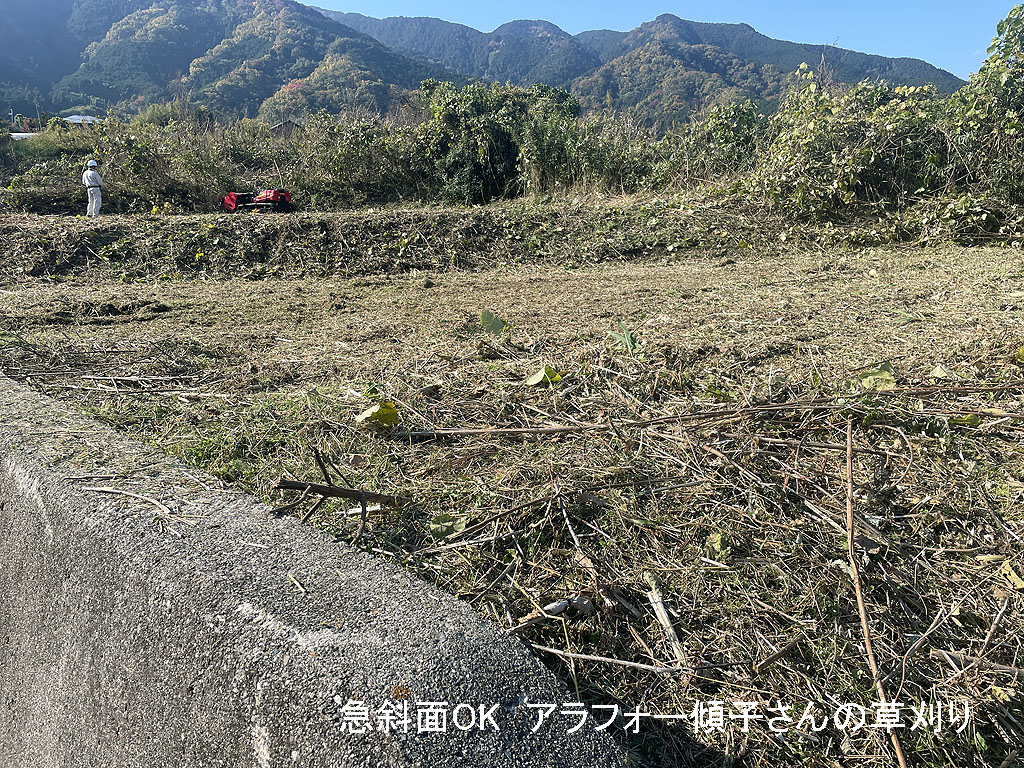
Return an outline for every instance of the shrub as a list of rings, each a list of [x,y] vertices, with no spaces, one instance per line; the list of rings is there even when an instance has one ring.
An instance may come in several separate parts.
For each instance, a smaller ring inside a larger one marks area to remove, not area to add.
[[[917,197],[943,189],[947,181],[948,142],[942,124],[944,102],[931,86],[897,88],[884,83],[863,82],[851,88],[818,88],[812,71],[802,64],[799,83],[770,121],[769,130],[771,141],[749,179],[748,188],[765,199],[772,206],[801,215],[823,218],[843,217],[864,205],[884,209],[905,206]]]
[[[686,188],[695,184],[720,181],[750,170],[753,164],[766,128],[765,119],[754,102],[748,100],[744,102],[713,107],[706,115],[680,130],[669,133],[660,142],[659,153],[660,157],[654,168],[654,183],[659,188]]]
[[[16,161],[13,147],[14,143],[6,129],[5,131],[0,131],[0,173],[6,178],[16,167]]]
[[[977,188],[982,194],[1000,198],[1016,203],[1024,202],[1024,150],[1021,146],[1022,121],[1024,117],[1024,5],[1017,5],[997,27],[998,35],[989,49],[989,56],[977,73],[972,76],[968,84],[949,99],[947,121],[954,150],[954,175],[959,182]]]
[[[577,161],[578,171],[576,185],[621,194],[631,193],[649,186],[657,155],[658,145],[654,131],[638,120],[629,117],[619,118],[599,117],[586,120],[582,126]]]
[[[424,81],[421,90],[431,116],[416,129],[419,147],[438,186],[438,193],[443,200],[462,203],[483,203],[495,198],[517,194],[520,190],[518,168],[520,148],[517,136],[526,117],[528,103],[523,97],[524,89],[494,85],[474,84],[460,89],[451,82]]]
[[[314,208],[326,208],[388,202],[430,197],[431,182],[428,177],[425,159],[416,153],[416,135],[412,129],[393,125],[378,117],[340,121],[324,112],[313,118],[291,144],[294,155],[286,170],[288,185]]]
[[[430,116],[417,127],[417,152],[425,160],[439,197],[450,202],[481,203],[497,198],[515,196],[526,192],[541,193],[576,183],[580,174],[580,145],[583,139],[579,122],[580,106],[576,99],[564,90],[541,84],[528,87],[475,84],[459,89],[454,84],[425,81],[421,89]]]

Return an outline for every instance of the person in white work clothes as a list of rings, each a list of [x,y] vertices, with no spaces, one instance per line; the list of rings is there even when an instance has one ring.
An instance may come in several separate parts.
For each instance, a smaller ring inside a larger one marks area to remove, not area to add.
[[[87,162],[87,166],[82,178],[83,186],[87,188],[88,199],[87,216],[91,218],[98,217],[102,202],[103,181],[97,170],[98,166],[98,162],[92,158]]]

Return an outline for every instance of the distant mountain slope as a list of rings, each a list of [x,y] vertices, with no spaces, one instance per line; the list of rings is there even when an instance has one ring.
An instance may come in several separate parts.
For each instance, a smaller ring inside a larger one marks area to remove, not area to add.
[[[438,75],[437,70],[412,61],[390,50],[372,38],[330,19],[305,6],[277,0],[261,0],[252,16],[234,28],[230,34],[192,62],[184,83],[198,101],[220,111],[241,112],[255,116],[264,103],[282,89],[297,90],[308,98],[317,90],[323,91],[318,100],[321,105],[344,106],[348,97],[370,107],[387,108],[379,99],[392,85],[405,90],[415,89],[423,78]],[[364,86],[363,99],[354,93],[342,93],[359,87]],[[326,98],[331,90],[338,91],[333,98]]]
[[[609,61],[592,74],[576,79],[572,89],[585,110],[630,111],[652,124],[663,127],[687,118],[693,111],[713,105],[747,100],[762,101],[768,109],[777,104],[787,76],[776,67],[738,59],[722,49],[708,45],[688,45],[669,40],[653,40]]]
[[[951,92],[963,85],[963,80],[920,59],[883,57],[829,46],[795,43],[766,37],[747,24],[706,23],[686,21],[670,14],[665,14],[636,28],[622,38],[617,47],[610,47],[605,55],[607,61],[654,41],[671,41],[689,45],[712,45],[740,59],[761,64],[768,64],[784,72],[792,72],[804,62],[816,67],[823,57],[835,80],[852,83],[868,78],[886,79],[898,84],[917,85],[933,82],[941,92]]]
[[[78,39],[88,43],[101,39],[113,25],[136,11],[151,6],[152,0],[73,0],[71,12],[66,24],[68,31]],[[66,0],[58,0],[58,4],[66,4]],[[42,0],[41,4],[46,4],[48,0]]]
[[[602,29],[585,31],[576,35],[575,39],[592,52],[603,62],[607,62],[622,52],[620,47],[623,40],[629,33],[619,31]]]
[[[396,50],[474,77],[523,84],[542,82],[571,89],[588,110],[634,111],[653,123],[662,125],[687,118],[692,112],[712,104],[751,98],[771,108],[780,97],[787,76],[805,62],[817,68],[823,57],[834,80],[851,84],[866,78],[883,78],[898,84],[934,83],[941,92],[951,92],[963,84],[957,77],[917,59],[894,59],[832,47],[786,42],[762,35],[748,25],[689,22],[667,13],[628,32],[595,29],[571,37],[551,23],[531,21],[512,22],[488,33],[433,18],[374,18],[322,9],[325,14],[367,34]]]
[[[371,37],[398,51],[466,75],[480,77],[487,67],[487,35],[470,27],[434,18],[416,18],[394,17],[386,19],[378,19],[355,13],[349,13],[317,8],[319,12],[334,20]]]
[[[595,29],[572,36],[547,21],[512,21],[488,33],[433,18],[374,18],[311,7],[285,0],[0,0],[4,28],[0,43],[0,107],[33,116],[36,106],[49,110],[102,111],[114,106],[130,111],[183,94],[221,114],[279,119],[321,110],[338,111],[355,106],[384,111],[416,89],[421,79],[481,79],[522,85],[544,83],[572,90],[586,109],[634,113],[650,123],[663,126],[685,118],[708,105],[750,98],[770,109],[784,90],[786,77],[804,61],[817,68],[823,56],[833,79],[845,82],[881,77],[900,84],[934,83],[942,92],[960,87],[959,79],[920,60],[891,58],[772,39],[746,25],[689,22],[667,13],[628,32]]]
[[[66,22],[72,16],[73,0],[52,0],[41,4],[25,2],[0,2],[0,15],[3,19],[2,45],[0,49],[0,107],[34,115],[35,103],[46,104],[48,91],[53,82],[76,67],[85,44],[72,33]]]
[[[27,111],[27,103],[40,102],[46,107],[102,110],[116,104],[131,109],[166,100],[184,90],[198,103],[227,114],[255,116],[280,90],[297,92],[276,100],[277,112],[292,105],[301,111],[320,108],[337,109],[357,104],[374,109],[386,109],[390,102],[417,88],[423,78],[451,76],[445,72],[396,53],[377,41],[292,0],[43,0],[43,13],[32,13],[27,6],[12,16],[13,45],[0,55],[0,97]]]
[[[541,82],[566,88],[573,79],[600,66],[601,62],[594,52],[558,27],[546,21],[512,21],[487,34],[463,25],[425,17],[414,18],[400,17],[377,19],[357,14],[318,9],[327,16],[371,36],[396,50],[468,76],[523,85]]]
[[[191,62],[221,40],[231,23],[216,6],[173,3],[154,5],[131,13],[111,26],[102,39],[91,44],[84,53],[84,60],[77,70],[58,81],[53,89],[53,98],[57,103],[67,105],[83,105],[98,101],[104,104],[128,103],[135,106],[168,98],[170,82],[188,71]]]
[[[147,6],[153,0],[39,0],[32,2],[17,0],[0,0],[0,16],[3,20],[0,54],[0,81],[14,88],[35,91],[34,100],[47,103],[50,89],[55,82],[79,67],[83,53],[89,44],[104,36],[111,27],[133,12]]]

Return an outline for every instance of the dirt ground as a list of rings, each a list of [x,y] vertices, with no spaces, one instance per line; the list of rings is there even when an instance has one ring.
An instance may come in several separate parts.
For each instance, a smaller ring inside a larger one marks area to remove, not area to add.
[[[533,646],[587,700],[680,715],[706,700],[790,701],[795,709],[876,702],[846,549],[846,429],[853,441],[857,550],[879,666],[891,699],[969,702],[975,719],[961,734],[906,729],[900,736],[913,765],[1012,765],[1024,735],[1023,579],[1024,500],[1024,266],[1019,249],[944,247],[699,255],[666,263],[614,263],[575,269],[541,266],[344,278],[118,281],[81,275],[62,281],[22,278],[0,286],[0,370],[279,505],[297,500],[274,487],[281,475],[321,482],[320,456],[334,481],[413,500],[397,509],[348,501],[304,502],[286,512],[404,565],[465,599]],[[665,720],[645,736],[623,737],[646,765],[889,765],[895,749],[884,729],[796,728],[783,738],[764,726],[716,731]],[[395,404],[397,427],[356,416],[380,403]],[[491,309],[509,328],[491,334],[481,327],[481,311]],[[557,380],[526,383],[545,364]],[[437,433],[491,427],[518,433]],[[651,592],[666,604],[669,630]]]

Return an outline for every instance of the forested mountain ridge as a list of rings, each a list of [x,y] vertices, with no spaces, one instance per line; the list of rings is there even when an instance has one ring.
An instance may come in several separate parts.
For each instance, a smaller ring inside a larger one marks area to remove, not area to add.
[[[782,93],[788,75],[776,67],[737,59],[721,49],[708,45],[689,45],[667,40],[655,40],[611,60],[593,73],[575,80],[572,89],[584,109],[595,111],[627,111],[662,127],[687,118],[692,112],[712,105],[752,100],[761,103],[767,111],[775,107]]]
[[[414,90],[422,79],[453,75],[398,54],[378,41],[291,0],[43,0],[44,13],[18,12],[15,43],[0,60],[0,101],[30,115],[37,104],[46,109],[101,112],[115,105],[129,112],[185,94],[196,103],[228,116],[280,115],[322,109],[338,111],[354,105],[384,111],[393,99]]]
[[[524,20],[509,22],[486,34],[466,26],[432,18],[413,18],[399,17],[377,19],[358,14],[318,9],[325,15],[371,36],[395,50],[465,75],[493,81],[520,84],[544,83],[567,88],[573,79],[597,68],[602,62],[591,49],[553,24],[545,21]]]
[[[796,43],[771,38],[760,33],[747,24],[708,23],[687,21],[670,14],[663,14],[652,21],[643,24],[622,37],[617,45],[607,47],[601,57],[606,61],[656,40],[692,45],[708,45],[716,47],[744,61],[770,65],[786,73],[792,72],[805,62],[815,67],[823,60],[836,80],[843,82],[857,82],[863,79],[886,79],[896,84],[917,85],[933,82],[940,92],[949,93],[959,88],[964,83],[959,78],[922,60],[910,58],[894,58],[862,53],[833,46]]]
[[[512,21],[487,34],[460,24],[424,17],[395,17],[379,19],[357,14],[320,9],[324,14],[358,30],[407,55],[473,77],[522,85],[540,82],[570,89],[588,110],[631,111],[650,123],[664,124],[682,119],[711,104],[752,99],[772,109],[780,96],[787,76],[805,62],[817,68],[824,62],[834,80],[853,84],[864,79],[885,79],[895,84],[916,85],[931,83],[941,92],[950,93],[964,84],[958,77],[918,59],[882,57],[829,46],[795,43],[769,38],[745,24],[690,22],[667,13],[628,32],[595,29],[571,36],[547,21]]]
[[[0,107],[33,116],[35,109],[101,112],[115,106],[128,113],[181,95],[226,117],[298,118],[323,109],[335,112],[355,107],[384,112],[406,99],[424,78],[481,80],[522,85],[544,83],[573,91],[586,111],[628,112],[653,125],[668,125],[710,105],[752,99],[770,111],[778,102],[789,74],[804,61],[817,68],[823,61],[833,79],[851,84],[866,78],[911,85],[933,83],[941,93],[958,89],[961,80],[920,60],[877,56],[831,47],[786,42],[762,35],[748,25],[689,22],[667,13],[630,31],[594,30],[571,35],[547,21],[514,20],[488,33],[434,18],[376,18],[306,6],[292,0],[42,0],[34,5],[8,0],[0,0],[0,13],[8,22],[7,44],[0,52]]]

